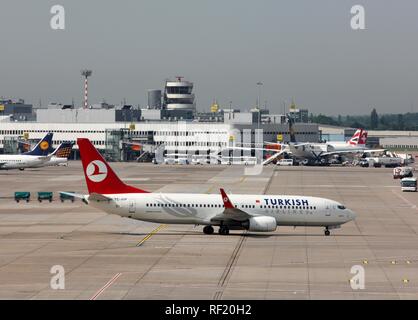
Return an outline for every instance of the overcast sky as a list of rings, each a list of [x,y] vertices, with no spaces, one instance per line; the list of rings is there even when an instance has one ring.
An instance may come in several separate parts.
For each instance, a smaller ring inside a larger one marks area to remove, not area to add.
[[[296,103],[314,113],[339,114],[366,114],[374,106],[379,113],[418,111],[418,0],[387,1],[348,0],[270,0],[123,0],[119,1],[81,0],[0,0],[0,96],[21,97],[36,105],[53,101],[69,104],[72,100],[81,105],[83,88],[80,70],[87,67],[93,70],[90,86],[90,103],[100,102],[119,103],[125,97],[129,103],[146,106],[146,89],[163,88],[165,79],[180,75],[194,82],[198,110],[208,110],[213,99],[217,98],[220,104],[227,106],[230,102],[244,110],[254,106],[257,98],[257,82],[263,82],[261,98],[273,112],[281,112],[283,101],[290,102],[293,97]],[[362,3],[366,10],[366,31],[353,31],[350,26],[351,6]],[[50,8],[56,4],[64,5],[66,15],[66,30],[60,31],[50,29]]]

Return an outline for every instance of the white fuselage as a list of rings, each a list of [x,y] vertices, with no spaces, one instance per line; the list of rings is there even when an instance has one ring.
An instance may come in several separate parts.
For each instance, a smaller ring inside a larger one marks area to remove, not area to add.
[[[66,158],[62,158],[54,156],[52,156],[49,161],[46,161],[35,166],[34,167],[54,166],[64,166],[68,165],[68,159]]]
[[[304,158],[311,159],[320,157],[322,154],[327,153],[333,152],[337,153],[339,152],[343,153],[351,151],[356,152],[361,152],[362,150],[366,150],[366,147],[362,145],[352,145],[346,142],[333,142],[331,143],[311,143],[296,145],[289,145],[289,150],[295,157],[300,158]]]
[[[145,193],[136,194],[104,194],[113,201],[101,200],[89,200],[89,204],[106,212],[124,217],[158,223],[216,225],[211,219],[225,211],[221,195],[213,194]],[[270,195],[229,195],[231,202],[239,209],[253,216],[270,216],[275,218],[277,225],[290,226],[338,226],[354,219],[356,214],[334,201],[320,198],[300,196]]]
[[[350,144],[347,142],[327,142],[329,143],[325,143],[333,150],[331,151],[339,152],[352,151],[356,151],[367,150],[366,145],[356,144]]]
[[[27,168],[38,166],[43,166],[41,165],[46,162],[45,157],[41,157],[28,155],[0,155],[0,170],[18,169],[22,169]]]

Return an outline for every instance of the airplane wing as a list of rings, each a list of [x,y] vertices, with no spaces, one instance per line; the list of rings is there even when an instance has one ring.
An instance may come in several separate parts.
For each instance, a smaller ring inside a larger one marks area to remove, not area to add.
[[[318,156],[325,157],[334,155],[345,154],[349,154],[368,153],[372,153],[383,152],[387,150],[385,149],[355,149],[351,150],[339,151],[327,152],[323,153]]]
[[[267,151],[271,152],[276,150],[275,149],[259,148],[253,147],[255,148],[251,147],[225,147],[227,148],[223,148],[222,151],[225,150],[256,150]]]
[[[69,196],[70,196],[81,199],[85,204],[88,204],[88,195],[81,194],[69,192],[61,191],[58,193],[63,194]]]
[[[361,152],[366,153],[371,153],[384,152],[388,150],[386,149],[367,149],[369,150],[364,150]]]
[[[224,212],[215,216],[211,219],[212,222],[216,222],[231,221],[231,220],[238,221],[243,221],[247,220],[252,217],[254,216],[250,214],[235,207],[231,202],[229,198],[222,187],[220,190],[225,209]]]
[[[294,147],[299,147],[313,144],[308,142],[306,143],[302,143],[296,144],[298,143],[292,143],[291,146]]]
[[[114,199],[110,198],[98,193],[92,193],[89,195],[87,195],[75,193],[61,191],[58,193],[81,199],[84,203],[88,204],[89,201],[98,201],[96,202],[105,201],[110,201]]]

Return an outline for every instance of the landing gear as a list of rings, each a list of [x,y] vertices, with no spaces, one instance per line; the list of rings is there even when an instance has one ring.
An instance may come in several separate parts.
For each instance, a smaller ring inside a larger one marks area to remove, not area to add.
[[[229,228],[226,226],[220,226],[219,230],[219,234],[222,235],[228,235],[229,233]]]
[[[203,230],[204,234],[213,234],[214,232],[214,228],[212,226],[208,225],[204,227]]]
[[[324,231],[325,236],[330,236],[330,232],[327,226]]]

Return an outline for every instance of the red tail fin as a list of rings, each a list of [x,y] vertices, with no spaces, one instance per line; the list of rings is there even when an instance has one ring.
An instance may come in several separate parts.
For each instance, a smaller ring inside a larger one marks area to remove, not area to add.
[[[106,161],[95,148],[88,139],[80,138],[76,140],[79,147],[79,149],[86,181],[89,193],[109,194],[130,193],[146,193],[146,191],[127,185],[120,180]]]
[[[351,145],[362,145],[364,146],[366,144],[368,133],[367,131],[362,129],[358,129],[353,136],[348,142]]]

